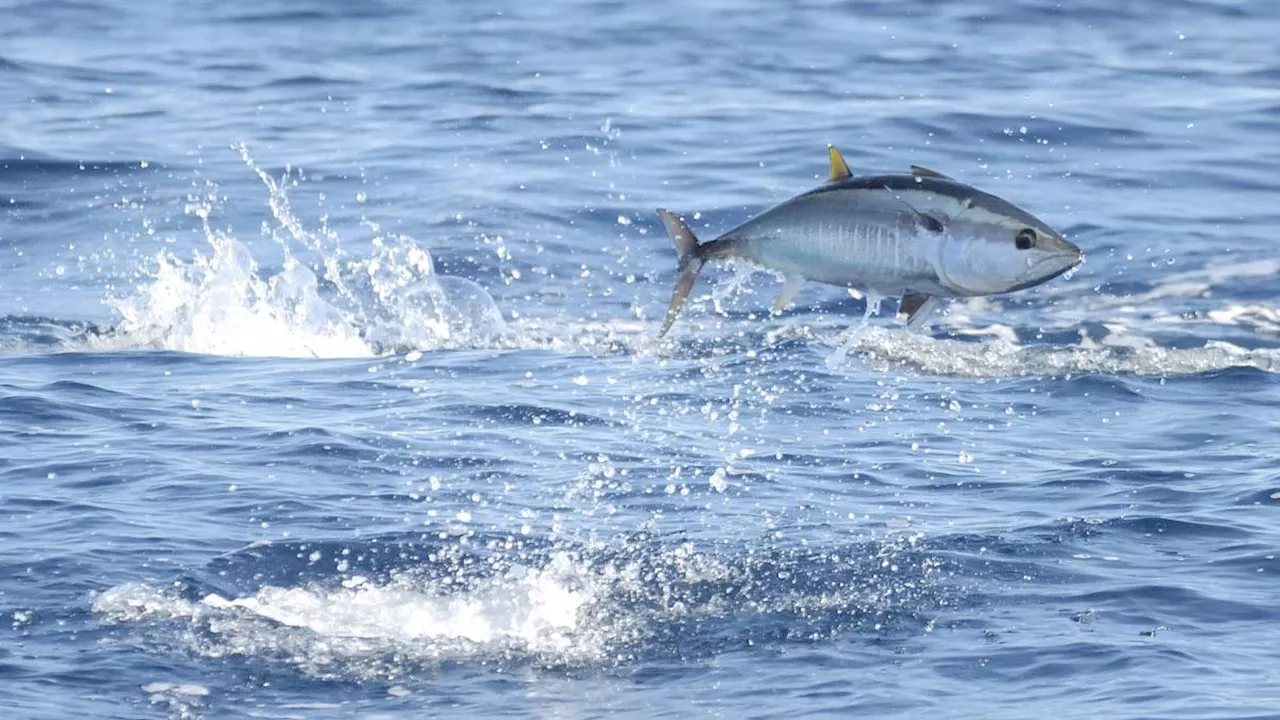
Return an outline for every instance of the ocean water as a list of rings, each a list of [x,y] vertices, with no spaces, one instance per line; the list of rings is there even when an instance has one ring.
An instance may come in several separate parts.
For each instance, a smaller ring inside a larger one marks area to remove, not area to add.
[[[1263,0],[851,2],[413,2],[7,0],[0,4],[0,712],[4,718],[695,717],[1280,718],[1280,263],[1274,235],[1280,224],[1280,6]],[[827,143],[840,146],[856,173],[929,166],[1027,207],[1088,252],[1079,271],[1023,293],[951,303],[923,333],[907,333],[888,302],[864,325],[865,298],[811,284],[782,316],[767,313],[779,280],[747,266],[711,265],[670,337],[655,340],[676,265],[655,207],[686,213],[706,238],[823,179]]]

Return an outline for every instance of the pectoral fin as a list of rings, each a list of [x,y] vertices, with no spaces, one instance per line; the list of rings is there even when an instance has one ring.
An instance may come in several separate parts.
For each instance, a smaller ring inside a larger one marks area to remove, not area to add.
[[[923,293],[909,292],[902,296],[898,310],[898,314],[907,316],[907,328],[914,331],[922,326],[939,302],[938,298]]]
[[[830,171],[828,182],[839,182],[850,178],[852,174],[847,164],[839,150],[834,146],[829,146]]]
[[[801,290],[806,282],[806,278],[799,275],[790,274],[786,275],[773,304],[772,308],[773,314],[779,314],[789,306]]]

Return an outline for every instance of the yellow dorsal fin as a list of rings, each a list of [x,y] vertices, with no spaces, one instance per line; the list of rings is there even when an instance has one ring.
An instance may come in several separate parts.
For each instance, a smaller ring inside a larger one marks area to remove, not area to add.
[[[828,182],[838,182],[850,178],[852,175],[846,162],[837,148],[829,144],[830,172]]]
[[[942,173],[920,166],[912,165],[911,170],[912,174],[918,177],[928,177],[949,180],[954,179]]]

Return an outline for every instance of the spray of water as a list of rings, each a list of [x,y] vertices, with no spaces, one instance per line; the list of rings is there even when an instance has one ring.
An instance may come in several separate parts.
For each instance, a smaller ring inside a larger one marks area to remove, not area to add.
[[[107,300],[122,318],[112,331],[96,338],[95,348],[143,347],[217,355],[312,357],[365,357],[391,353],[455,348],[501,346],[509,332],[505,320],[488,292],[471,280],[437,274],[430,252],[407,236],[383,233],[375,223],[366,223],[373,233],[367,258],[349,258],[332,228],[309,231],[290,207],[288,189],[297,182],[288,172],[278,180],[256,165],[245,147],[240,148],[243,159],[264,183],[275,224],[270,233],[284,255],[279,269],[261,268],[246,245],[211,221],[217,202],[208,196],[188,204],[187,212],[199,218],[206,248],[187,261],[167,250],[155,255],[155,272],[131,292]],[[297,257],[302,250],[320,258],[310,268]]]

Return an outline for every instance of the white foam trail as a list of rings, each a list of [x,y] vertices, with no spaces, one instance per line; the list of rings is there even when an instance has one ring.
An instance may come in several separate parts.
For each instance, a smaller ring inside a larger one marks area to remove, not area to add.
[[[832,354],[859,354],[859,363],[883,370],[910,368],[929,374],[972,378],[1101,374],[1126,374],[1157,377],[1208,372],[1234,367],[1251,367],[1270,372],[1280,372],[1280,349],[1245,349],[1229,343],[1210,341],[1200,348],[1182,349],[1162,348],[1148,338],[1126,334],[1121,326],[1112,326],[1105,337],[1093,340],[1081,331],[1082,343],[1077,346],[1022,346],[1008,340],[997,330],[990,331],[997,339],[977,343],[937,338],[879,327],[852,330],[829,337],[823,341],[835,349]]]
[[[1246,304],[1244,305],[1228,305],[1216,310],[1208,311],[1204,316],[1211,322],[1223,325],[1233,325],[1248,328],[1260,333],[1272,335],[1280,335],[1280,311],[1275,308],[1259,304]]]
[[[1142,292],[1114,295],[1098,293],[1082,293],[1070,284],[1060,283],[1038,288],[1036,292],[1057,301],[1051,305],[1054,317],[1064,321],[1092,321],[1120,316],[1152,318],[1162,322],[1206,322],[1205,318],[1188,319],[1169,313],[1169,301],[1209,299],[1232,285],[1233,281],[1280,276],[1280,260],[1268,258],[1209,265],[1203,267],[1162,274],[1150,288]],[[1237,323],[1228,305],[1226,313],[1210,313],[1207,322],[1231,325],[1239,324],[1248,326],[1247,322]],[[1265,324],[1258,329],[1271,332]],[[974,300],[964,303],[973,307]]]

